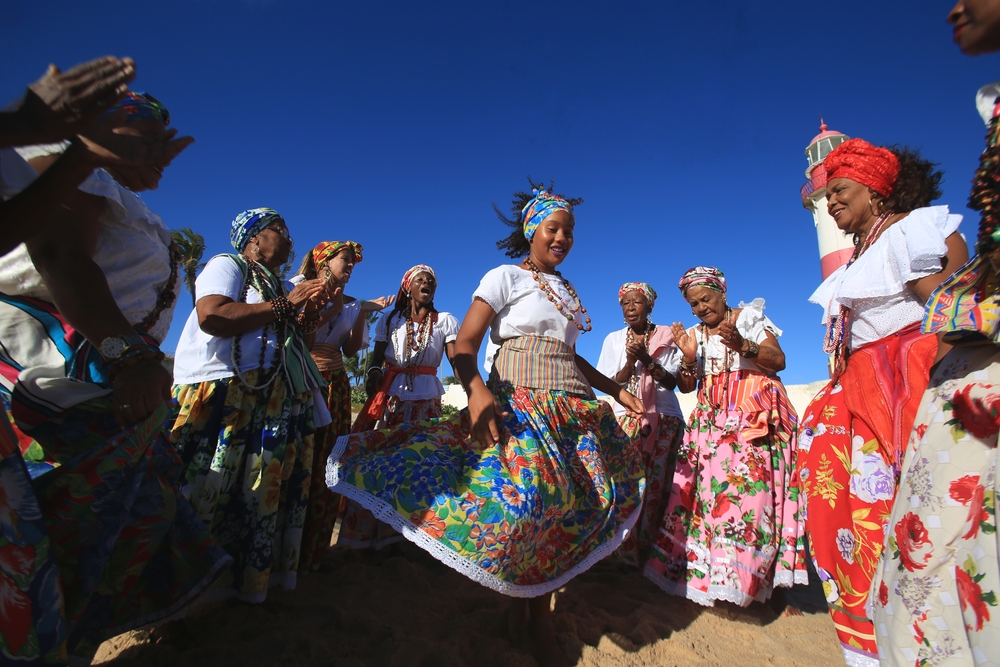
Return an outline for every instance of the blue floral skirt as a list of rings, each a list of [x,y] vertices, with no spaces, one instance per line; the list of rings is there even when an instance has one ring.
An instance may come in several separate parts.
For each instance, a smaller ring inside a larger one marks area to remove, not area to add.
[[[493,381],[490,387],[505,412],[501,444],[484,446],[472,439],[467,409],[450,418],[407,423],[394,430],[375,431],[340,437],[329,460],[327,480],[331,488],[371,509],[375,516],[446,564],[483,585],[514,597],[534,597],[550,592],[613,552],[639,517],[645,479],[641,454],[621,429],[606,402],[560,391],[536,390]]]

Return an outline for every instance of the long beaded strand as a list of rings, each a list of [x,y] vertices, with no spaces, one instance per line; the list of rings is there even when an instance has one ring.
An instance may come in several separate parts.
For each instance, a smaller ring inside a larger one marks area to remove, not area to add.
[[[553,271],[555,275],[563,280],[575,306],[570,303],[566,303],[554,290],[530,258],[525,258],[526,262],[534,280],[539,288],[555,306],[560,313],[570,321],[574,323],[581,332],[585,333],[592,330],[591,319],[587,314],[587,310],[583,305],[570,281],[564,278],[558,270]],[[578,311],[585,320],[585,326],[578,321],[575,315]]]
[[[653,323],[647,321],[646,329],[643,335],[643,344],[644,348],[648,353],[650,339],[656,327]],[[634,395],[637,395],[638,385],[638,377],[633,368],[633,372],[629,379],[627,390]],[[626,346],[630,345],[634,340],[634,334],[631,326],[627,328],[626,341]]]
[[[240,342],[242,335],[238,334],[233,337],[232,354],[232,360],[235,374],[242,384],[247,388],[253,391],[263,390],[272,384],[278,376],[284,365],[284,356],[283,352],[285,333],[285,323],[278,320],[275,324],[275,353],[271,367],[265,371],[265,364],[268,336],[269,322],[262,327],[259,374],[258,378],[270,377],[260,385],[252,385],[246,381],[240,370],[241,347]],[[251,285],[260,295],[264,301],[271,290],[265,289],[265,284],[270,282],[263,274],[261,269],[255,260],[247,260],[248,276],[241,293],[241,302],[246,303],[247,296]]]
[[[711,369],[709,369],[709,358],[707,354],[707,343],[709,336],[708,325],[701,323],[702,335],[701,345],[702,351],[702,358],[705,364],[705,371],[702,382],[704,391],[705,401],[709,402],[708,389],[714,385],[713,377],[720,371],[714,358],[711,361]],[[717,410],[723,407],[728,411],[728,402],[727,397],[732,366],[734,359],[733,355],[734,351],[723,344],[724,352],[723,360],[724,364],[724,372],[722,394],[720,404],[710,404],[713,409]],[[731,322],[732,309],[727,306],[725,318],[725,322]]]

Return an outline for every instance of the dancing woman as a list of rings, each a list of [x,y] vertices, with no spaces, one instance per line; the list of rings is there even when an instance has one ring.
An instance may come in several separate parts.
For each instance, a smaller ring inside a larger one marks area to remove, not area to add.
[[[392,428],[406,422],[442,417],[441,397],[445,390],[437,375],[437,370],[445,356],[452,364],[454,356],[454,343],[459,330],[459,323],[452,313],[436,311],[433,301],[437,286],[436,274],[431,267],[419,263],[403,275],[393,311],[378,321],[375,332],[375,344],[366,377],[366,387],[369,397],[358,418],[353,430],[357,432],[379,428]],[[344,513],[338,544],[358,549],[372,547],[379,549],[402,540],[398,532],[375,520],[371,512],[355,502],[349,502]]]
[[[681,392],[698,391],[696,408],[692,411],[677,462],[668,508],[663,517],[662,529],[644,574],[667,592],[710,606],[720,599],[742,606],[771,597],[773,587],[807,583],[802,525],[797,492],[792,484],[796,449],[797,416],[776,373],[785,368],[785,357],[776,338],[782,333],[764,313],[763,298],[732,308],[727,303],[727,283],[722,272],[712,267],[695,267],[684,274],[678,286],[700,324],[686,330],[676,322],[672,329],[677,349],[667,369],[676,374]]]
[[[868,613],[869,589],[882,551],[885,523],[896,495],[899,470],[915,414],[939,346],[936,336],[919,331],[925,304],[933,289],[968,258],[965,243],[957,231],[962,216],[950,215],[946,206],[925,207],[936,195],[940,172],[911,152],[898,154],[856,138],[843,142],[826,157],[828,208],[841,231],[855,234],[858,241],[852,260],[829,276],[809,299],[823,308],[828,331],[824,349],[834,356],[832,379],[815,397],[803,414],[798,468],[806,503],[810,551],[827,594],[828,606],[838,633],[846,663],[852,667],[875,667],[878,663],[875,628]]]
[[[644,412],[640,419],[633,418],[621,404],[615,404],[614,411],[625,432],[634,440],[641,450],[647,478],[641,520],[615,554],[623,563],[643,569],[665,513],[673,478],[676,455],[685,433],[683,415],[673,390],[676,385],[676,378],[665,369],[674,348],[672,327],[652,324],[651,315],[658,294],[648,283],[630,282],[619,288],[618,297],[627,327],[609,334],[605,339],[596,368],[642,400]]]
[[[339,439],[327,476],[333,488],[358,501],[437,558],[479,583],[513,597],[531,598],[529,627],[541,665],[562,665],[568,662],[557,645],[549,616],[551,592],[614,551],[637,520],[645,481],[640,453],[620,429],[608,405],[594,397],[591,385],[614,397],[636,414],[642,411],[641,403],[622,387],[601,374],[573,351],[578,336],[592,327],[573,286],[556,271],[574,245],[574,203],[537,187],[533,194],[516,193],[513,220],[498,214],[515,231],[497,245],[522,262],[491,269],[480,283],[456,341],[455,369],[469,396],[469,408],[456,417]],[[488,383],[477,373],[478,350],[486,331],[499,347]],[[516,604],[511,612],[512,630],[519,631],[525,608]]]

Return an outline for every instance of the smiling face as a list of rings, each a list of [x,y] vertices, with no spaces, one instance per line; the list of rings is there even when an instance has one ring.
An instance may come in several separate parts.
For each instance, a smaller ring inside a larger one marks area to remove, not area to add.
[[[277,218],[255,236],[251,238],[244,250],[244,254],[250,258],[256,260],[268,269],[274,271],[287,261],[293,244],[286,225],[282,218]]]
[[[827,183],[828,212],[835,221],[838,228],[845,233],[861,233],[867,230],[876,219],[872,207],[879,197],[866,186],[847,178],[833,178]]]
[[[726,298],[724,293],[701,286],[694,286],[688,288],[684,293],[684,297],[688,302],[694,315],[705,324],[712,328],[717,327],[724,320],[727,310]]]
[[[355,252],[350,248],[342,248],[331,258],[323,265],[325,270],[324,273],[326,280],[334,286],[341,286],[346,285],[349,281],[356,263]]]
[[[630,290],[624,294],[621,300],[621,305],[624,319],[629,326],[635,329],[644,329],[647,318],[651,311],[647,298],[640,290]]]
[[[135,191],[153,190],[157,189],[163,173],[163,167],[153,167],[149,166],[135,167],[110,166],[105,168],[120,184],[127,184],[128,189]],[[158,140],[168,133],[162,121],[150,118],[129,120],[125,125],[114,129],[114,133],[125,135],[147,138],[151,140]]]
[[[557,210],[543,220],[536,230],[530,241],[530,258],[541,270],[550,272],[565,260],[573,246],[575,222],[571,214],[564,210]]]
[[[948,14],[948,21],[953,27],[953,39],[964,54],[973,56],[1000,50],[1000,0],[959,0]]]
[[[421,307],[426,307],[432,304],[437,285],[435,277],[426,272],[420,272],[411,278],[409,289],[411,304]]]

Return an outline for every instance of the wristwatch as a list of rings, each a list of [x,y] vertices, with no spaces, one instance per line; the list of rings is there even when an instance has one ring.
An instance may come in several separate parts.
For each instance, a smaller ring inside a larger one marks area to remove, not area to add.
[[[657,364],[651,357],[650,362],[649,361],[646,365],[646,369],[651,372],[655,369],[655,368]]]
[[[104,359],[108,361],[120,358],[124,354],[127,349],[137,346],[143,346],[148,345],[140,335],[125,335],[123,336],[114,336],[105,338],[101,343],[99,347],[99,351]]]

